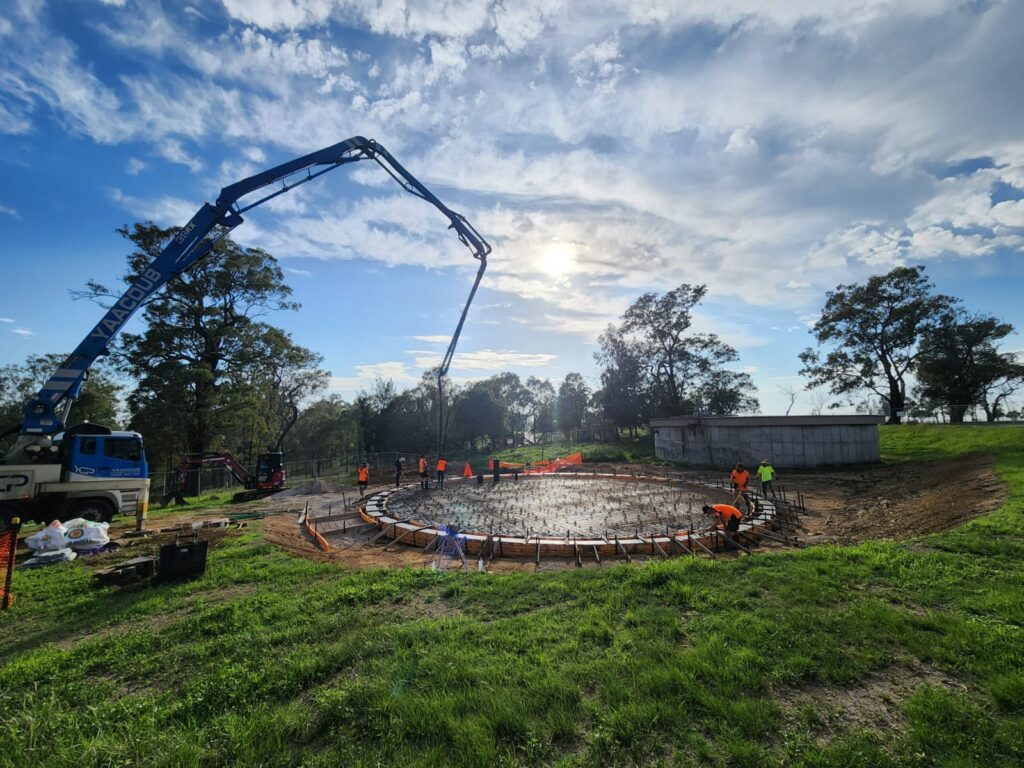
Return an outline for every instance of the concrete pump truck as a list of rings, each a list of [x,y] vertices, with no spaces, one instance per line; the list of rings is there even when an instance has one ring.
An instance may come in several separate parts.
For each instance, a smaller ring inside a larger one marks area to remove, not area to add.
[[[143,439],[137,432],[115,431],[95,424],[65,425],[94,361],[107,353],[109,345],[136,311],[163,285],[209,253],[216,243],[242,223],[244,212],[339,167],[363,160],[374,160],[408,192],[436,206],[479,264],[472,288],[438,372],[439,398],[443,401],[443,383],[474,296],[482,279],[491,247],[464,217],[448,208],[376,142],[357,136],[275,167],[223,188],[215,204],[205,203],[113,305],[23,409],[22,422],[1,436],[18,435],[0,470],[0,528],[13,520],[45,522],[76,517],[107,521],[115,514],[135,514],[142,521],[148,505],[149,481]],[[439,448],[443,450],[443,403],[439,403]]]

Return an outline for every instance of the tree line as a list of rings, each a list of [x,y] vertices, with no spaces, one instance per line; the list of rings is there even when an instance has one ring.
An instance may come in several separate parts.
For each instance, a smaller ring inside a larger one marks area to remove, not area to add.
[[[936,293],[922,266],[898,267],[883,275],[872,276],[863,284],[841,285],[827,294],[825,305],[811,332],[819,346],[805,349],[800,356],[809,388],[822,387],[838,398],[832,407],[855,402],[859,396],[872,395],[881,403],[890,424],[899,424],[907,415],[918,417],[938,411],[944,412],[951,423],[962,423],[969,409],[980,407],[989,423],[1007,414],[1006,402],[1024,383],[1024,368],[1018,354],[1000,350],[1000,345],[1015,329],[992,315],[969,311],[958,298]]]
[[[437,443],[438,405],[436,371],[426,371],[417,385],[400,391],[392,381],[378,379],[350,400],[328,393],[329,377],[320,354],[301,346],[268,319],[275,313],[298,310],[275,258],[260,248],[246,248],[225,237],[208,257],[173,279],[142,308],[143,332],[123,334],[108,358],[94,365],[71,417],[135,430],[144,435],[153,470],[171,467],[184,452],[229,451],[248,463],[264,449],[284,450],[290,459],[307,460],[384,451],[430,452]],[[611,438],[623,430],[634,434],[652,418],[685,414],[726,415],[759,411],[751,377],[737,370],[738,352],[714,334],[693,331],[693,314],[707,294],[706,286],[683,284],[662,294],[643,293],[599,336],[595,387],[576,371],[557,381],[505,372],[460,386],[447,385],[446,434],[451,450],[488,451],[530,442],[544,432],[581,430]],[[808,388],[826,388],[843,405],[867,394],[878,398],[895,424],[908,409],[941,406],[958,422],[972,404],[981,406],[990,420],[1003,416],[1007,400],[1024,380],[1024,370],[1016,355],[998,349],[1013,327],[991,316],[968,312],[956,298],[936,294],[922,267],[902,267],[858,285],[841,285],[829,294],[812,333],[818,345],[800,354]],[[19,365],[0,366],[0,418],[5,426],[18,422],[21,408],[64,357],[38,354]],[[119,230],[131,245],[124,282],[151,261],[177,231],[146,223]],[[92,280],[74,296],[105,304],[121,293]]]

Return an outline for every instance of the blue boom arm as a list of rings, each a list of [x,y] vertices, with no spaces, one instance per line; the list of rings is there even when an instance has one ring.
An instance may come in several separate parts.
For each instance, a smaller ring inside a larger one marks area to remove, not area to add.
[[[215,244],[243,222],[242,213],[340,166],[367,159],[376,161],[408,192],[431,203],[448,218],[460,241],[468,247],[480,263],[474,284],[443,362],[439,381],[447,371],[471,303],[486,267],[486,259],[492,248],[463,216],[448,208],[375,141],[358,136],[275,167],[222,189],[215,205],[205,203],[115,303],[75,350],[49,378],[36,396],[24,408],[21,435],[52,436],[62,431],[72,404],[77,399],[91,365],[107,351],[110,343],[139,307],[168,281],[208,254]],[[256,200],[242,202],[242,198],[256,193],[262,194]]]

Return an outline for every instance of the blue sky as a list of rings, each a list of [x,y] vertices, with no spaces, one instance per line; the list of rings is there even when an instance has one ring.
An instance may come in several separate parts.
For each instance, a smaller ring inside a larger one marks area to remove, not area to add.
[[[192,5],[142,0],[8,0],[0,9],[0,248],[5,290],[0,298],[0,363],[19,362],[31,353],[71,350],[101,313],[97,306],[68,298],[91,277],[110,283],[123,272],[126,245],[113,230],[138,219],[181,225],[222,187],[266,167],[358,134],[377,139],[451,207],[464,213],[495,249],[451,373],[463,381],[505,370],[555,378],[575,369],[596,384],[595,338],[638,294],[691,282],[710,286],[696,325],[733,343],[757,385],[763,413],[785,409],[784,385],[800,385],[798,356],[827,290],[901,264],[925,264],[939,289],[1024,328],[1024,174],[1023,3],[940,0],[743,0],[544,2],[301,0],[225,0]],[[277,255],[303,309],[274,317],[297,341],[324,354],[335,390],[349,397],[378,374],[411,385],[445,348],[476,267],[431,206],[404,194],[377,166],[343,168],[250,213],[233,236]],[[792,412],[808,412],[813,398],[802,393]],[[1006,348],[1024,348],[1016,334]]]

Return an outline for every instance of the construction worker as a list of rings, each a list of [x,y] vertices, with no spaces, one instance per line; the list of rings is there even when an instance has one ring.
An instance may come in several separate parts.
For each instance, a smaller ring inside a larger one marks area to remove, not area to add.
[[[707,515],[713,515],[715,519],[714,527],[722,527],[727,531],[734,532],[738,530],[742,515],[739,509],[732,505],[724,504],[716,504],[712,505],[704,505],[702,508],[703,513]]]
[[[365,494],[369,483],[369,473],[368,464],[364,462],[360,464],[357,473],[357,481],[360,492],[361,495]]]
[[[741,463],[737,463],[730,474],[730,478],[734,492],[733,506],[742,498],[748,510],[752,507],[747,492],[750,476],[750,474]]]
[[[756,472],[761,482],[762,493],[766,498],[770,493],[774,498],[774,492],[772,486],[773,481],[776,477],[777,473],[773,466],[769,463],[768,459],[763,459]]]
[[[436,467],[437,489],[443,489],[445,473],[447,462],[444,456],[440,456]]]
[[[424,454],[421,454],[418,461],[418,467],[420,478],[420,485],[422,490],[429,490],[428,463]]]
[[[395,488],[399,487],[403,471],[403,466],[404,458],[398,456],[394,462],[395,474]]]

